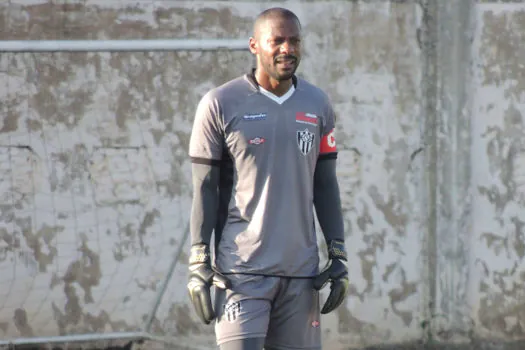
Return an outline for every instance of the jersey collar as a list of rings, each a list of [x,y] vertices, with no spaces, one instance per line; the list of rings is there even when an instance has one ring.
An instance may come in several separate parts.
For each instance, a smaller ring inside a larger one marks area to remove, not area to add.
[[[268,91],[261,87],[259,87],[259,92],[274,101],[279,104],[282,104],[292,96],[295,90],[295,86],[293,84],[288,91],[284,94],[282,96],[278,96]]]

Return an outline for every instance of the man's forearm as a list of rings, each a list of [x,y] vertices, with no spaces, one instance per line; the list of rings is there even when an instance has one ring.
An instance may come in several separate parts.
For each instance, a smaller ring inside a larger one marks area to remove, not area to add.
[[[314,204],[318,220],[326,242],[335,240],[340,241],[344,241],[344,224],[342,212],[339,188],[336,173],[336,159],[326,159],[318,162],[315,172],[314,181]]]
[[[205,244],[209,246],[212,234],[216,224],[217,216],[219,194],[218,193],[219,177],[220,171],[218,166],[193,163],[192,168],[193,196],[190,221],[191,244]]]

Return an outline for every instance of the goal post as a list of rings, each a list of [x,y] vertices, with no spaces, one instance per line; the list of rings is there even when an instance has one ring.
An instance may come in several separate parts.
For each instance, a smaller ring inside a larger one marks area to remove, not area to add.
[[[193,329],[202,335],[205,331],[195,322],[185,299],[185,269],[180,263],[186,260],[184,251],[188,243],[188,214],[191,201],[190,166],[185,150],[198,97],[214,85],[207,71],[217,75],[219,80],[246,70],[250,65],[247,39],[190,39],[186,40],[55,40],[33,41],[0,40],[0,99],[5,102],[0,107],[0,162],[0,346],[28,346],[63,343],[132,341],[178,342],[179,334],[170,334],[170,329],[181,333],[181,339]]]
[[[17,52],[21,53],[28,52],[130,52],[153,51],[204,51],[227,50],[247,50],[248,44],[248,39],[166,39],[132,40],[127,40],[0,40],[0,52]]]

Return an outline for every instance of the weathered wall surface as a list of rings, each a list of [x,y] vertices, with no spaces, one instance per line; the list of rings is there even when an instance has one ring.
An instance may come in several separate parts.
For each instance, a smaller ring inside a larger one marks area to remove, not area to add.
[[[433,175],[425,182],[431,195],[426,202],[429,213],[427,237],[435,254],[434,263],[429,264],[429,315],[431,336],[442,341],[471,341],[480,346],[479,340],[507,341],[522,339],[524,334],[522,290],[525,272],[523,260],[524,254],[523,168],[525,164],[523,155],[524,95],[525,72],[523,64],[525,36],[525,7],[523,3],[487,1],[451,1],[436,3],[429,1],[427,9],[431,15],[425,26],[432,33],[425,68],[434,74],[433,94],[425,95],[425,102],[432,107],[425,117],[435,128],[425,128],[426,136],[427,160]]]
[[[299,74],[328,91],[338,114],[339,174],[350,252],[351,289],[346,304],[321,320],[327,349],[410,342],[430,337],[445,341],[467,341],[473,338],[522,338],[522,287],[524,283],[523,149],[525,6],[463,0],[441,2],[425,1],[329,2],[273,2],[293,9],[304,23],[305,51]],[[156,335],[174,337],[178,343],[206,347],[213,342],[213,328],[199,325],[186,299],[187,222],[191,197],[189,163],[186,152],[195,106],[205,91],[247,71],[254,61],[248,52],[209,52],[69,53],[0,53],[0,339],[131,331],[145,329],[157,298],[163,295],[150,329]],[[249,38],[253,17],[269,4],[237,1],[189,1],[135,2],[109,1],[55,2],[19,0],[0,4],[0,39],[72,39]],[[164,295],[161,287],[181,245],[183,249]]]
[[[475,15],[478,26],[472,47],[475,59],[472,71],[473,79],[471,100],[472,106],[471,184],[472,202],[470,257],[468,265],[470,273],[468,298],[472,308],[471,316],[476,322],[478,332],[487,336],[507,339],[522,338],[525,334],[525,306],[523,296],[525,284],[525,101],[525,68],[523,60],[525,56],[525,3],[500,5],[479,4]]]

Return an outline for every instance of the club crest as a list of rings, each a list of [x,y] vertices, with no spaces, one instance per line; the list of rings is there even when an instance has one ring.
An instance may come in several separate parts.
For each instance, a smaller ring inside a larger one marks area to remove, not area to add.
[[[297,143],[300,151],[303,155],[307,155],[311,150],[313,146],[315,137],[315,134],[311,132],[307,129],[305,129],[301,131],[297,131]]]
[[[231,303],[226,304],[228,305],[224,305],[224,313],[227,320],[227,321],[231,323],[235,321],[239,315],[241,311],[241,307],[240,302],[233,302]]]

